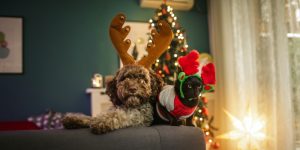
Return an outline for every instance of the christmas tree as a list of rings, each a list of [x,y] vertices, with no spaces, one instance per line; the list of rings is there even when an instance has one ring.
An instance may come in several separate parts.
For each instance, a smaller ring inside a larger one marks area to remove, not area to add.
[[[164,20],[169,23],[172,30],[174,34],[174,37],[167,51],[161,55],[161,56],[152,67],[152,68],[156,73],[162,77],[165,83],[173,85],[176,79],[178,71],[177,70],[178,65],[177,60],[179,56],[183,56],[187,54],[187,49],[188,47],[185,36],[185,31],[180,25],[177,21],[177,18],[173,12],[173,9],[165,3],[163,3],[159,9],[157,9],[153,18],[149,20],[150,26],[150,28],[153,28],[158,29],[158,21],[163,20]],[[150,41],[151,43],[151,38]]]
[[[213,84],[209,86],[205,85],[204,87],[204,91],[206,91],[206,94],[203,94],[200,96],[200,100],[197,108],[194,114],[194,118],[193,119],[194,123],[197,127],[201,128],[205,136],[205,139],[207,143],[207,147],[210,147],[210,149],[218,149],[220,145],[215,139],[214,136],[214,131],[218,129],[212,125],[214,118],[212,115],[210,118],[209,114],[208,105],[208,100],[207,96],[213,96],[215,82],[215,71],[213,71],[214,73],[212,73],[214,77],[214,82],[210,83]],[[209,64],[211,68],[214,68],[213,62],[212,56],[206,53],[200,53],[199,61],[201,70],[203,70],[200,72],[207,70],[202,68],[205,66],[207,67]]]

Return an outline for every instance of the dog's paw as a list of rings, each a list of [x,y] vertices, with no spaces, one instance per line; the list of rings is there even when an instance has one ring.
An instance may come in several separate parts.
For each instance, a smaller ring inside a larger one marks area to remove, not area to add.
[[[113,122],[114,119],[113,118],[97,117],[95,118],[93,118],[93,119],[90,126],[92,133],[99,134],[103,134],[117,129],[119,128],[114,125],[117,124]]]
[[[65,115],[65,116],[62,120],[63,126],[67,129],[72,129],[85,128],[89,128],[90,122],[92,117],[81,114],[75,113],[69,113]]]

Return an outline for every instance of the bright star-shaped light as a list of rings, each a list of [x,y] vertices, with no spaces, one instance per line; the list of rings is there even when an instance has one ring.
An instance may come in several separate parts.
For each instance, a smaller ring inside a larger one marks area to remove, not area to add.
[[[219,138],[235,140],[238,140],[238,148],[243,148],[252,149],[256,149],[260,148],[258,142],[264,140],[266,137],[265,133],[262,131],[265,126],[265,123],[261,118],[257,117],[253,117],[253,116],[250,111],[247,114],[244,118],[240,120],[236,117],[229,113],[228,111],[224,110],[225,112],[230,118],[235,129],[219,136],[217,137]]]

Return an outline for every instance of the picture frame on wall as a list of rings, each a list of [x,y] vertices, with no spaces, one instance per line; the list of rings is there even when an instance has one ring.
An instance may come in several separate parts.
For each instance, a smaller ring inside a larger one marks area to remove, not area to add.
[[[131,29],[129,33],[125,39],[130,39],[131,41],[131,45],[128,50],[128,54],[130,54],[135,60],[139,60],[143,57],[148,54],[146,50],[146,49],[150,35],[150,31],[149,24],[148,22],[128,21],[123,25],[123,27],[128,26],[130,26]],[[123,65],[121,60],[119,60],[120,69]]]
[[[23,18],[21,17],[1,17],[0,15],[0,74],[22,74],[23,72]]]

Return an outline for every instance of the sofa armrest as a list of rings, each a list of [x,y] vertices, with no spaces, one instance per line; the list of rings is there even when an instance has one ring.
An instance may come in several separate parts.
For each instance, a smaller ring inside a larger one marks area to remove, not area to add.
[[[102,135],[97,135],[93,134],[87,129],[63,130],[20,131],[0,132],[0,149],[11,150],[27,149],[30,150],[72,150],[76,149],[87,150],[116,150],[120,149],[125,150],[178,150],[186,149],[193,150],[205,150],[205,143],[203,135],[199,128],[182,126],[154,126],[150,127],[140,127],[121,129]]]

